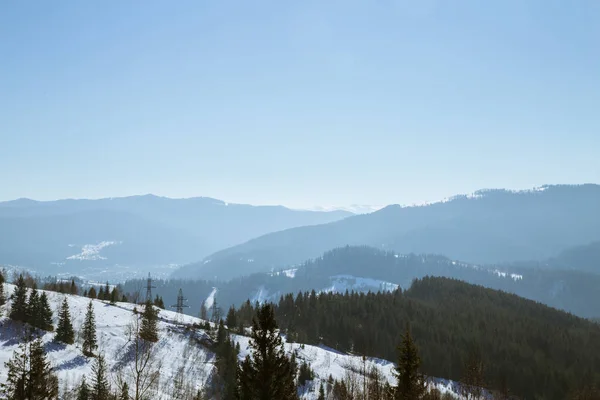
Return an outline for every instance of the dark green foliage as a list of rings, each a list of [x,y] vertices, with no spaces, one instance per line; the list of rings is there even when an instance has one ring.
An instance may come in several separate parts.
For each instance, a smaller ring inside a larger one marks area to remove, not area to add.
[[[224,326],[223,321],[221,321],[217,330],[217,338],[215,347],[215,351],[217,360],[215,365],[216,369],[211,383],[211,391],[209,394],[213,397],[224,400],[235,400],[237,395],[237,379],[238,361],[237,357],[239,352]]]
[[[153,306],[150,300],[145,303],[144,310],[142,315],[141,326],[139,334],[139,337],[144,340],[150,342],[158,342],[158,326],[157,328],[159,310]]]
[[[461,394],[466,398],[474,400],[478,400],[484,398],[485,393],[483,389],[486,385],[485,380],[484,364],[482,358],[477,349],[473,349],[469,355],[463,367],[460,390]],[[506,382],[501,382],[502,384]]]
[[[31,399],[42,400],[56,399],[58,395],[58,380],[51,367],[46,355],[42,342],[40,338],[33,340],[30,336],[20,345],[18,350],[13,354],[13,358],[5,364],[8,372],[8,378],[6,383],[1,385],[3,395],[10,400],[27,400]]]
[[[317,400],[325,400],[325,393],[323,383],[321,383],[319,387],[319,391],[318,398]]]
[[[226,324],[229,329],[232,330],[237,328],[237,321],[236,316],[235,307],[231,306],[228,311],[226,318]]]
[[[93,400],[111,400],[110,387],[108,380],[106,363],[103,355],[99,354],[96,358],[94,363],[92,366],[92,375],[91,398]]]
[[[108,282],[107,281],[104,290],[104,295],[103,300],[110,300],[110,294],[111,292],[110,287]]]
[[[241,364],[238,380],[238,390],[241,400],[288,400],[297,399],[297,392],[294,380],[295,371],[284,350],[282,340],[279,334],[272,306],[267,304],[258,308],[256,317],[254,318],[250,344],[252,351],[252,357],[248,356]]]
[[[117,287],[115,286],[111,292],[110,297],[110,302],[111,304],[115,304],[117,301],[119,297],[119,295]]]
[[[88,297],[92,299],[96,299],[97,295],[96,289],[93,287],[92,286],[88,292]]]
[[[154,306],[159,307],[157,308],[165,309],[165,305],[162,297],[157,294],[154,300]]]
[[[87,356],[93,356],[93,352],[97,347],[96,330],[95,317],[93,309],[93,301],[90,301],[88,305],[84,322],[82,329],[83,344],[82,347],[83,354]]]
[[[30,324],[35,327],[39,327],[41,324],[41,310],[40,297],[38,292],[35,286],[31,291],[28,299],[27,306],[27,314],[26,321]]]
[[[100,300],[105,300],[105,295],[104,290],[101,286],[98,292],[97,299]]]
[[[421,361],[418,350],[411,336],[410,329],[407,328],[402,338],[402,342],[398,348],[399,355],[397,364],[395,368],[395,375],[397,380],[397,384],[395,391],[394,399],[399,400],[418,400],[423,398],[427,390],[427,383],[425,378],[420,371]]]
[[[121,392],[118,398],[118,400],[130,400],[129,392],[129,388],[127,382],[124,382],[121,388]]]
[[[314,378],[314,371],[311,369],[309,364],[305,362],[303,362],[300,366],[298,372],[298,384],[299,386],[303,386],[305,385],[307,381],[315,379]]]
[[[4,287],[5,279],[3,274],[1,270],[0,271],[0,306],[3,306],[6,302],[6,297]]]
[[[16,283],[16,287],[11,297],[12,301],[11,310],[9,316],[11,319],[24,322],[27,321],[28,313],[28,303],[27,294],[28,290],[24,279],[21,273]]]
[[[339,350],[394,360],[398,332],[402,332],[409,321],[414,339],[421,350],[422,372],[428,375],[460,381],[463,376],[463,367],[473,348],[478,348],[486,368],[486,386],[492,389],[500,389],[504,379],[511,393],[526,398],[542,397],[563,400],[571,389],[580,385],[576,377],[587,371],[592,371],[591,380],[600,380],[600,352],[587,350],[600,348],[600,326],[574,316],[516,296],[445,278],[425,278],[415,282],[407,292],[358,294],[354,293],[344,295],[327,293],[312,296],[308,293],[284,296],[274,309],[279,325],[289,338],[298,337],[311,344],[321,343]],[[238,322],[243,322],[252,305],[246,302],[237,313]]]
[[[51,331],[53,330],[52,319],[53,314],[49,304],[48,298],[46,293],[43,291],[39,298],[39,322],[37,327],[44,330]]]
[[[59,314],[59,320],[57,326],[55,339],[56,341],[68,344],[73,344],[75,336],[70,314],[68,302],[66,296],[63,300]]]
[[[79,294],[78,293],[78,289],[74,281],[75,280],[71,280],[70,294],[75,295]]]
[[[86,381],[86,377],[84,376],[78,389],[77,394],[77,400],[91,400],[91,392],[88,386]]]

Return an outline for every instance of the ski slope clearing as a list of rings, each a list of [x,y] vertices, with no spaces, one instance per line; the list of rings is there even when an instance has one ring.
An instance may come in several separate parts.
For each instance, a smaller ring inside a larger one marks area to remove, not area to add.
[[[154,357],[155,367],[160,369],[160,382],[155,398],[168,399],[172,397],[175,382],[182,379],[194,389],[200,389],[208,383],[214,367],[215,355],[210,349],[211,338],[206,331],[191,327],[204,322],[198,318],[160,309],[159,320],[159,340],[154,346]],[[129,373],[133,364],[131,327],[135,320],[134,303],[118,303],[114,305],[98,300],[91,300],[96,318],[98,349],[106,357],[113,384],[120,374],[127,380],[131,379]],[[302,399],[317,399],[320,382],[325,381],[330,375],[337,379],[343,378],[347,373],[354,374],[363,370],[362,357],[339,353],[329,348],[292,343],[285,343],[286,351],[295,353],[298,359],[307,361],[315,372],[315,380],[308,383],[302,392]],[[49,358],[60,380],[61,388],[75,388],[84,375],[91,378],[91,369],[94,359],[83,356],[81,349],[81,341],[78,336],[74,345],[53,343],[55,332],[45,332],[42,338]],[[8,361],[17,348],[26,325],[6,318],[8,305],[1,307],[0,332],[0,382],[6,382],[7,373],[4,363]],[[79,334],[90,299],[80,296],[60,294],[55,292],[46,292],[54,315],[54,326],[56,326],[59,307],[65,297],[68,301],[75,331]],[[365,361],[367,369],[376,366],[390,383],[395,383],[392,371],[393,363],[383,360],[370,358]],[[231,335],[241,347],[240,360],[249,354],[249,338],[241,335]],[[434,384],[441,392],[452,392],[453,383],[436,379]],[[8,296],[14,289],[14,285],[4,285]]]

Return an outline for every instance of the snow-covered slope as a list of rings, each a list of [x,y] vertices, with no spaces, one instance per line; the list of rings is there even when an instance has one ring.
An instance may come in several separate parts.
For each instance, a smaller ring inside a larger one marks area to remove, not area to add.
[[[159,317],[159,340],[155,347],[155,359],[160,368],[161,378],[157,398],[170,398],[178,373],[183,372],[186,381],[196,388],[200,388],[206,384],[213,369],[214,354],[202,343],[209,338],[206,332],[200,329],[189,329],[190,325],[202,323],[201,319],[161,309]],[[113,305],[98,300],[93,300],[99,349],[105,356],[114,380],[118,374],[119,368],[126,373],[131,366],[129,333],[130,327],[135,318],[133,311],[134,305],[129,303],[119,303]],[[316,399],[319,384],[330,376],[341,380],[347,372],[362,371],[363,365],[361,357],[343,354],[329,348],[291,343],[285,343],[286,350],[295,352],[298,359],[307,361],[315,371],[316,379],[307,386],[302,395],[302,399]],[[57,373],[62,387],[74,387],[84,375],[90,376],[93,359],[82,356],[79,337],[74,345],[65,345],[53,343],[54,333],[50,332],[42,336],[49,358]],[[18,346],[23,326],[3,316],[0,321],[0,383],[7,379],[7,372],[4,363],[9,360]],[[51,307],[54,312],[54,325],[56,326],[58,309],[65,296],[68,301],[76,333],[81,329],[89,299],[84,297],[47,292]],[[392,371],[393,363],[375,358],[366,360],[367,370],[375,365],[390,382],[394,382]],[[248,346],[249,338],[245,336],[233,335],[234,340],[240,344],[241,350],[240,358],[244,358],[249,352]],[[438,380],[435,385],[443,392],[451,391],[452,382]],[[6,285],[7,294],[12,293],[14,286]],[[6,315],[7,306],[2,306],[2,315]]]

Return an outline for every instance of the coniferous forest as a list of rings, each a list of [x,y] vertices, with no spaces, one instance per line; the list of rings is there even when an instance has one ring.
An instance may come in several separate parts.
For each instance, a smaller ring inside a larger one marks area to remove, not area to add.
[[[484,369],[484,386],[499,390],[504,384],[515,394],[528,398],[564,399],[571,390],[586,381],[597,381],[600,377],[600,326],[588,321],[517,296],[450,279],[426,277],[413,283],[409,290],[389,293],[350,293],[340,294],[307,292],[282,296],[275,308],[275,314],[281,328],[291,340],[302,343],[323,344],[341,351],[393,360],[397,354],[396,345],[408,324],[421,351],[423,372],[431,376],[461,380],[471,355],[479,353]],[[252,303],[246,302],[238,311],[236,318],[239,323],[246,324],[254,312]]]

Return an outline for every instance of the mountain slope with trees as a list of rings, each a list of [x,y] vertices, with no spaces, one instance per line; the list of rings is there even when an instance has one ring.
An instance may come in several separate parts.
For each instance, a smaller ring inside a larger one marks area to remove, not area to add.
[[[478,379],[485,387],[498,390],[505,386],[514,394],[527,398],[565,399],[570,392],[589,383],[600,382],[600,326],[588,321],[517,296],[446,278],[427,278],[414,282],[410,289],[404,292],[357,294],[310,293],[284,295],[275,307],[275,314],[280,326],[290,340],[314,344],[321,343],[343,352],[394,359],[399,338],[408,324],[421,353],[423,373],[461,381],[474,353],[482,366],[483,376]],[[252,305],[246,302],[238,311],[236,320],[248,326],[248,316],[253,314]]]
[[[343,220],[321,225],[296,228],[268,234],[208,256],[201,262],[185,266],[175,272],[173,276],[224,280],[257,272],[286,268],[316,257],[330,249],[350,245],[367,245],[404,254],[408,253],[443,254],[453,259],[476,263],[497,263],[524,260],[542,260],[556,255],[567,248],[600,239],[600,213],[596,212],[600,200],[600,185],[588,184],[545,186],[537,190],[516,192],[504,190],[484,190],[469,196],[457,196],[447,201],[412,207],[390,206],[370,214],[354,216]]]

